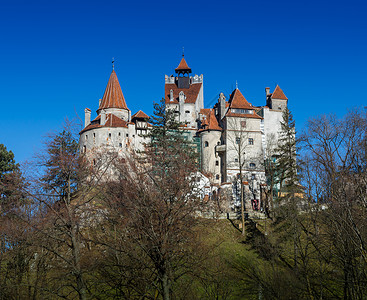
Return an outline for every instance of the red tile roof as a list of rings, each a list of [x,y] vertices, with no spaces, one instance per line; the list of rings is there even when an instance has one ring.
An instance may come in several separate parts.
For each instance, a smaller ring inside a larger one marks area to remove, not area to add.
[[[128,123],[120,118],[113,114],[106,114],[106,122],[104,126],[100,125],[100,123],[101,115],[99,115],[87,126],[80,132],[80,134],[86,131],[98,128],[107,127],[123,127],[127,128],[128,127]]]
[[[235,89],[230,96],[229,102],[230,104],[230,108],[234,108],[249,109],[253,109],[252,105],[248,102],[242,94],[239,89]]]
[[[132,119],[137,118],[145,119],[149,119],[150,117],[142,111],[140,110],[132,116]]]
[[[199,130],[199,132],[207,130],[216,130],[221,131],[222,129],[219,125],[217,120],[215,116],[214,109],[201,109],[200,112],[201,113],[204,115],[205,115],[202,125],[203,128]]]
[[[183,56],[178,66],[175,70],[176,72],[183,71],[189,71],[191,74],[191,69],[186,62]]]
[[[277,99],[288,100],[288,99],[285,95],[281,88],[277,85],[274,91],[271,96],[272,99]]]
[[[186,97],[185,103],[195,103],[198,97],[200,90],[202,86],[202,83],[197,83],[190,85],[190,89],[178,88],[176,84],[165,84],[165,102],[166,104],[171,103],[178,104],[179,94],[182,90],[183,91]],[[170,101],[170,92],[171,88],[173,91],[173,101]]]
[[[114,70],[113,70],[110,76],[109,80],[99,107],[99,110],[103,109],[112,108],[128,109],[121,89],[117,76]]]

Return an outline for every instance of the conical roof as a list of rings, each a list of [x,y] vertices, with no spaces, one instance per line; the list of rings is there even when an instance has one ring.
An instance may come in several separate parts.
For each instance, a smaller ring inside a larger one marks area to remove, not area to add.
[[[185,72],[183,71],[191,73],[191,69],[188,65],[184,57],[183,56],[178,66],[175,70],[175,72]]]
[[[250,109],[253,109],[252,105],[247,101],[238,88],[236,88],[232,93],[230,96],[229,102],[230,104],[230,108]]]
[[[285,95],[281,88],[277,85],[273,93],[272,94],[272,99],[275,99],[288,100],[288,99]]]
[[[117,76],[114,70],[113,70],[111,74],[105,91],[99,107],[99,110],[103,109],[112,108],[128,109],[121,89]]]

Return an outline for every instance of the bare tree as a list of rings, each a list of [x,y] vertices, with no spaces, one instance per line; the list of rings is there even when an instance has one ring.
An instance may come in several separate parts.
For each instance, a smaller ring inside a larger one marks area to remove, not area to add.
[[[263,161],[261,153],[256,150],[262,148],[255,144],[254,134],[249,132],[246,128],[246,122],[244,118],[235,118],[231,117],[226,122],[227,135],[225,138],[227,142],[227,156],[231,160],[230,164],[236,169],[238,169],[238,178],[236,178],[236,186],[239,180],[240,192],[242,230],[242,234],[245,235],[245,210],[249,210],[246,207],[246,203],[244,186],[244,182],[248,182],[250,197],[255,200],[258,196],[258,182],[256,179],[256,174],[254,177],[254,172],[263,172]]]

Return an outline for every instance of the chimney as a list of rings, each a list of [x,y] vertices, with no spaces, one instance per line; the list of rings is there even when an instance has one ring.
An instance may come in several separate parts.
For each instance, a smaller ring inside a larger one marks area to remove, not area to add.
[[[270,94],[270,88],[268,87],[265,88],[266,94],[266,96],[269,96]]]
[[[173,98],[173,91],[171,88],[170,93],[170,101],[171,101],[175,100]]]
[[[106,121],[106,114],[105,110],[102,109],[100,113],[101,118],[100,119],[100,125],[103,126],[105,125]]]
[[[91,116],[91,110],[88,108],[86,108],[85,111],[85,127],[86,127],[90,124]]]
[[[224,94],[222,93],[220,93],[219,98],[219,103],[220,109],[219,107],[220,120],[224,117],[225,113],[225,108],[226,110],[225,104],[226,100]]]

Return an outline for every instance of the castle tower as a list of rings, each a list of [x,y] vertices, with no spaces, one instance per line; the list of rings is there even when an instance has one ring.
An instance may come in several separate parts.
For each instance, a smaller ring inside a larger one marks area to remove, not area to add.
[[[270,109],[284,111],[287,106],[288,99],[285,95],[282,89],[277,85],[273,93],[270,93],[270,88],[266,88],[267,105]]]
[[[80,133],[79,143],[80,143],[81,152],[87,152],[94,150],[101,149],[101,147],[114,149],[121,153],[126,152],[126,149],[135,145],[136,128],[135,123],[131,122],[131,115],[130,111],[127,107],[125,99],[123,94],[116,74],[114,70],[112,70],[103,97],[100,101],[97,111],[97,117],[91,121],[91,110],[87,108],[85,110],[85,127]]]
[[[177,76],[169,75],[171,76],[165,75],[165,103],[167,108],[175,111],[177,116],[177,120],[185,124],[187,129],[191,129],[194,130],[199,128],[197,123],[200,110],[204,107],[203,90],[203,75],[197,76],[199,75],[190,76],[192,71],[183,56],[178,66],[175,70]]]
[[[215,115],[214,109],[201,109],[202,122],[201,124],[202,128],[198,132],[201,142],[201,152],[202,170],[205,174],[209,175],[211,182],[218,184],[221,182],[221,170],[222,162],[221,158],[216,151],[217,146],[221,144],[222,129],[219,125]]]

